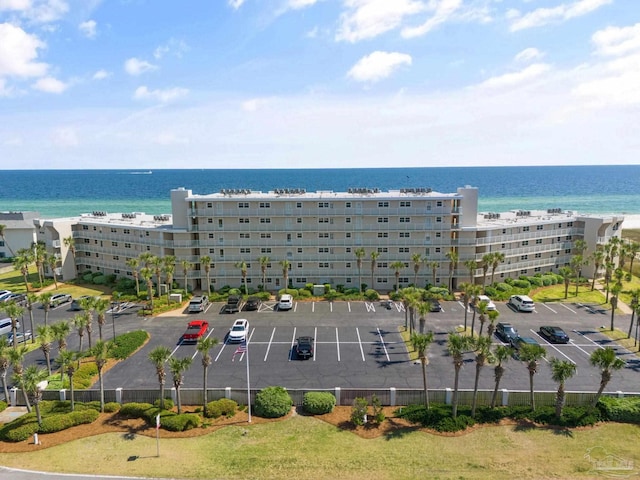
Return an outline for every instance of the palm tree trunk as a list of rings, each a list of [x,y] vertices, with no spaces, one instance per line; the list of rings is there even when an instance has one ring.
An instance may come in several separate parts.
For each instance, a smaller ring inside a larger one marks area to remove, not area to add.
[[[561,419],[565,398],[564,383],[560,382],[556,397],[556,401],[555,410],[556,417],[559,421]]]
[[[75,407],[74,394],[73,375],[69,375],[70,391],[70,403],[71,401],[70,407],[72,412],[73,412]]]
[[[601,375],[601,379],[600,386],[595,396],[591,406],[593,408],[595,408],[603,392],[611,377],[611,374],[607,371],[603,371]]]
[[[425,395],[425,405],[428,411],[430,408],[430,406],[428,392],[427,380],[426,367],[426,359],[422,357],[421,361],[422,367],[423,383]]]
[[[164,410],[165,405],[164,404],[164,390],[165,390],[163,381],[160,381],[160,406],[161,410]]]
[[[104,398],[104,389],[102,371],[101,367],[98,371],[99,378],[100,394],[100,412],[104,414],[104,403],[105,405]]]
[[[29,401],[27,393],[24,387],[22,387],[21,390],[23,394],[26,404],[27,412],[30,413],[31,413],[32,410],[31,405]]]
[[[181,414],[181,399],[180,386],[178,386],[176,388],[177,409],[177,413],[180,414]]]
[[[51,352],[47,351],[45,353],[45,359],[47,366],[48,375],[51,376],[52,374],[51,366],[50,353]]]
[[[491,404],[491,408],[495,408],[500,382],[502,377],[504,373],[504,367],[501,365],[497,365],[494,370],[495,387],[493,392]]]
[[[530,404],[533,412],[534,410],[535,412],[535,405],[534,384],[534,374],[531,370],[529,373],[530,393]]]
[[[9,393],[7,385],[6,376],[7,373],[5,369],[2,374],[1,376],[2,380],[4,393],[5,399],[6,402],[9,403]]]
[[[473,338],[474,333],[474,329],[476,314],[476,310],[474,307],[473,311],[471,327],[471,335]]]
[[[476,363],[476,369],[474,385],[474,391],[473,395],[472,404],[471,417],[475,417],[476,410],[477,404],[477,397],[479,381],[480,373],[481,369],[481,365],[480,363]]]
[[[457,419],[458,396],[459,373],[461,366],[457,364],[455,365],[454,388],[452,402],[452,417]]]
[[[207,394],[207,370],[208,370],[207,366],[204,366],[203,371],[203,410],[205,418],[207,415],[207,405],[208,401]]]
[[[635,307],[632,311],[632,313],[628,331],[627,338],[628,340],[631,336],[634,320],[635,314],[636,312]]]

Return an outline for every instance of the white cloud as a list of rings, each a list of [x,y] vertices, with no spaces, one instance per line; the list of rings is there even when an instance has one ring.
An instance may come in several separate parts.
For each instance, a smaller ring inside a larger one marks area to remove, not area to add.
[[[88,38],[94,39],[97,33],[97,23],[93,20],[89,20],[84,22],[80,23],[78,27],[81,33]]]
[[[137,88],[134,94],[134,99],[139,100],[151,100],[166,103],[185,96],[189,93],[189,89],[180,88],[178,87],[161,90],[162,89],[150,90],[145,85]]]
[[[189,139],[185,137],[180,137],[173,133],[169,132],[163,132],[155,137],[154,142],[160,145],[168,146],[173,145],[185,145],[189,144]]]
[[[640,50],[640,23],[636,23],[635,25],[627,27],[608,27],[602,30],[595,32],[592,37],[592,42],[596,48],[596,53],[603,55],[621,55]]]
[[[544,53],[535,48],[526,48],[517,54],[514,59],[516,62],[520,62],[524,63],[528,62],[532,60],[540,59],[544,57]]]
[[[144,60],[142,60],[134,57],[126,60],[124,66],[125,71],[130,75],[134,76],[138,76],[144,73],[155,70],[159,67]]]
[[[520,71],[506,74],[499,76],[492,77],[481,83],[479,87],[488,88],[507,88],[521,85],[539,77],[548,71],[551,67],[547,64],[539,64],[533,64]]]
[[[417,27],[407,27],[402,30],[402,36],[405,38],[411,38],[425,35],[441,24],[450,19],[454,13],[459,10],[462,5],[462,0],[441,0],[436,2],[431,2],[433,9],[433,15],[425,22],[421,25]]]
[[[10,96],[12,91],[8,86],[7,88],[6,81],[2,78],[0,78],[0,97],[3,97]]]
[[[109,72],[103,69],[102,69],[95,72],[92,78],[95,80],[102,80],[107,78],[111,76],[111,72]]]
[[[366,82],[376,82],[389,76],[396,70],[403,65],[412,65],[412,56],[396,52],[388,52],[376,51],[362,58],[349,70],[347,76],[357,81]]]
[[[238,9],[244,4],[245,0],[228,0],[228,3],[232,8],[237,10]]]
[[[16,135],[16,136],[9,137],[2,141],[2,144],[6,146],[10,146],[19,147],[23,145],[23,138],[20,136]]]
[[[63,127],[54,129],[50,136],[51,141],[55,146],[65,148],[79,146],[79,140],[75,129],[68,127]]]
[[[154,58],[159,59],[169,54],[171,54],[179,58],[181,58],[183,54],[189,50],[189,48],[185,41],[172,38],[165,44],[158,46],[155,50],[153,54]]]
[[[305,8],[314,5],[319,0],[288,0],[288,8],[293,10]]]
[[[376,37],[384,33],[399,27],[405,18],[425,11],[427,8],[423,2],[412,0],[345,0],[346,12],[342,13],[339,21],[340,25],[335,37],[337,41],[345,41],[353,43],[362,40]]]
[[[24,11],[30,9],[32,4],[31,0],[0,0],[0,11]]]
[[[266,106],[270,101],[270,99],[264,98],[257,98],[248,100],[242,102],[241,106],[242,110],[249,112],[254,112],[259,110]]]
[[[37,80],[32,86],[34,89],[45,92],[59,94],[63,92],[67,89],[69,85],[63,82],[52,77],[44,77]]]
[[[30,20],[37,23],[51,23],[60,20],[69,10],[69,5],[63,0],[43,0],[36,3],[29,9],[25,13],[26,17]]]
[[[0,24],[0,78],[8,76],[27,77],[37,77],[45,74],[49,66],[45,63],[40,63],[35,61],[38,56],[38,50],[46,47],[45,43],[41,41],[38,37],[27,33],[19,27],[6,23]]]
[[[564,3],[552,8],[539,8],[523,15],[517,10],[509,10],[507,13],[507,19],[511,21],[510,30],[515,31],[542,26],[555,22],[562,22],[580,16],[585,15],[613,2],[613,0],[578,0],[572,3]]]

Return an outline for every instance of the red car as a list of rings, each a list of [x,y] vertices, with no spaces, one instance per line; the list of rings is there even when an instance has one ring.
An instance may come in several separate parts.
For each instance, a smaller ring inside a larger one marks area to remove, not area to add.
[[[208,322],[203,320],[197,320],[189,322],[187,329],[182,337],[182,342],[195,342],[201,337],[207,333],[208,329]]]

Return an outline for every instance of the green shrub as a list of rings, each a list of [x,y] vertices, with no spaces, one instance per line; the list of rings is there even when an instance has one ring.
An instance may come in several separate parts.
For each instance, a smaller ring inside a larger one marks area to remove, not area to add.
[[[133,402],[129,403],[126,403],[120,407],[120,414],[125,417],[132,418],[142,418],[145,411],[146,411],[154,407],[149,403],[144,403]]]
[[[286,415],[291,409],[293,402],[289,394],[283,387],[275,386],[271,386],[262,390],[256,395],[255,406],[255,411],[256,415],[266,418],[277,418]]]
[[[200,417],[195,414],[181,414],[179,415],[175,415],[165,416],[161,418],[161,427],[167,430],[172,431],[185,431],[194,428],[198,427],[200,423]]]
[[[205,417],[210,418],[219,418],[222,414],[222,412],[220,407],[217,401],[214,401],[207,403],[207,407]]]
[[[164,409],[167,410],[171,410],[173,409],[175,405],[174,401],[170,398],[165,398],[164,401]],[[161,405],[160,399],[158,399],[154,401],[153,406],[157,408],[160,408],[160,403]]]
[[[385,416],[381,402],[377,395],[373,394],[371,399],[371,403],[373,411],[373,417],[375,422],[379,424],[383,422],[385,418]]]
[[[110,356],[116,359],[123,360],[127,358],[131,355],[147,341],[150,335],[145,331],[139,330],[119,335],[116,338],[113,344],[110,352]]]
[[[312,292],[308,290],[303,288],[298,290],[298,294],[297,297],[300,298],[308,298],[312,297]]]
[[[331,413],[336,403],[336,398],[331,392],[308,392],[304,394],[303,401],[303,407],[305,411],[311,414],[318,415],[329,413]]]
[[[218,418],[223,415],[228,417],[232,417],[236,412],[238,408],[238,404],[234,400],[224,398],[209,402],[207,405],[207,418]]]
[[[373,289],[367,289],[364,294],[365,298],[370,301],[376,301],[380,299],[378,292]]]
[[[40,433],[52,433],[64,430],[73,427],[75,424],[73,419],[70,414],[57,414],[48,416],[42,418],[42,424],[39,430]]]
[[[107,282],[107,277],[103,275],[100,275],[93,278],[93,283],[99,285],[105,285]]]
[[[509,292],[513,289],[512,288],[508,283],[506,283],[501,282],[495,285],[496,290],[503,292]]]
[[[121,405],[117,402],[106,402],[104,406],[104,411],[107,413],[114,413],[119,411],[121,407]]]
[[[38,432],[39,428],[37,421],[34,417],[32,422],[22,424],[14,428],[7,428],[5,433],[3,428],[3,433],[2,437],[6,440],[12,442],[18,442],[26,440],[34,434]]]
[[[531,288],[531,284],[527,280],[523,279],[518,279],[513,282],[513,286],[517,288],[525,289],[529,289]]]
[[[542,278],[538,277],[528,277],[527,279],[531,285],[535,287],[539,287],[543,286],[543,282]]]
[[[615,398],[611,397],[601,397],[598,402],[598,407],[605,419],[618,422],[633,423],[640,424],[640,397]]]
[[[357,426],[361,426],[365,424],[368,408],[368,402],[366,398],[356,397],[353,402],[351,416],[350,418],[352,423]]]
[[[0,412],[4,411],[7,407],[8,406],[7,402],[3,401],[0,400]]]
[[[473,426],[475,423],[474,419],[468,416],[464,415],[459,415],[455,418],[451,417],[446,417],[441,419],[434,427],[437,431],[442,432],[455,432],[464,430],[470,426]]]
[[[85,362],[80,365],[80,368],[77,369],[73,377],[74,387],[76,389],[87,389],[94,383],[94,379],[98,374],[97,367],[94,362]]]

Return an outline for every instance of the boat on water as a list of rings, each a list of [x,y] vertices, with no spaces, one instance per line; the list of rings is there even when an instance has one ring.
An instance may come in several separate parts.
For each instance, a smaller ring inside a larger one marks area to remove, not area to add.
[[[133,172],[129,172],[132,174],[142,175],[146,175],[149,174],[149,175],[153,173],[150,169],[149,171]]]

